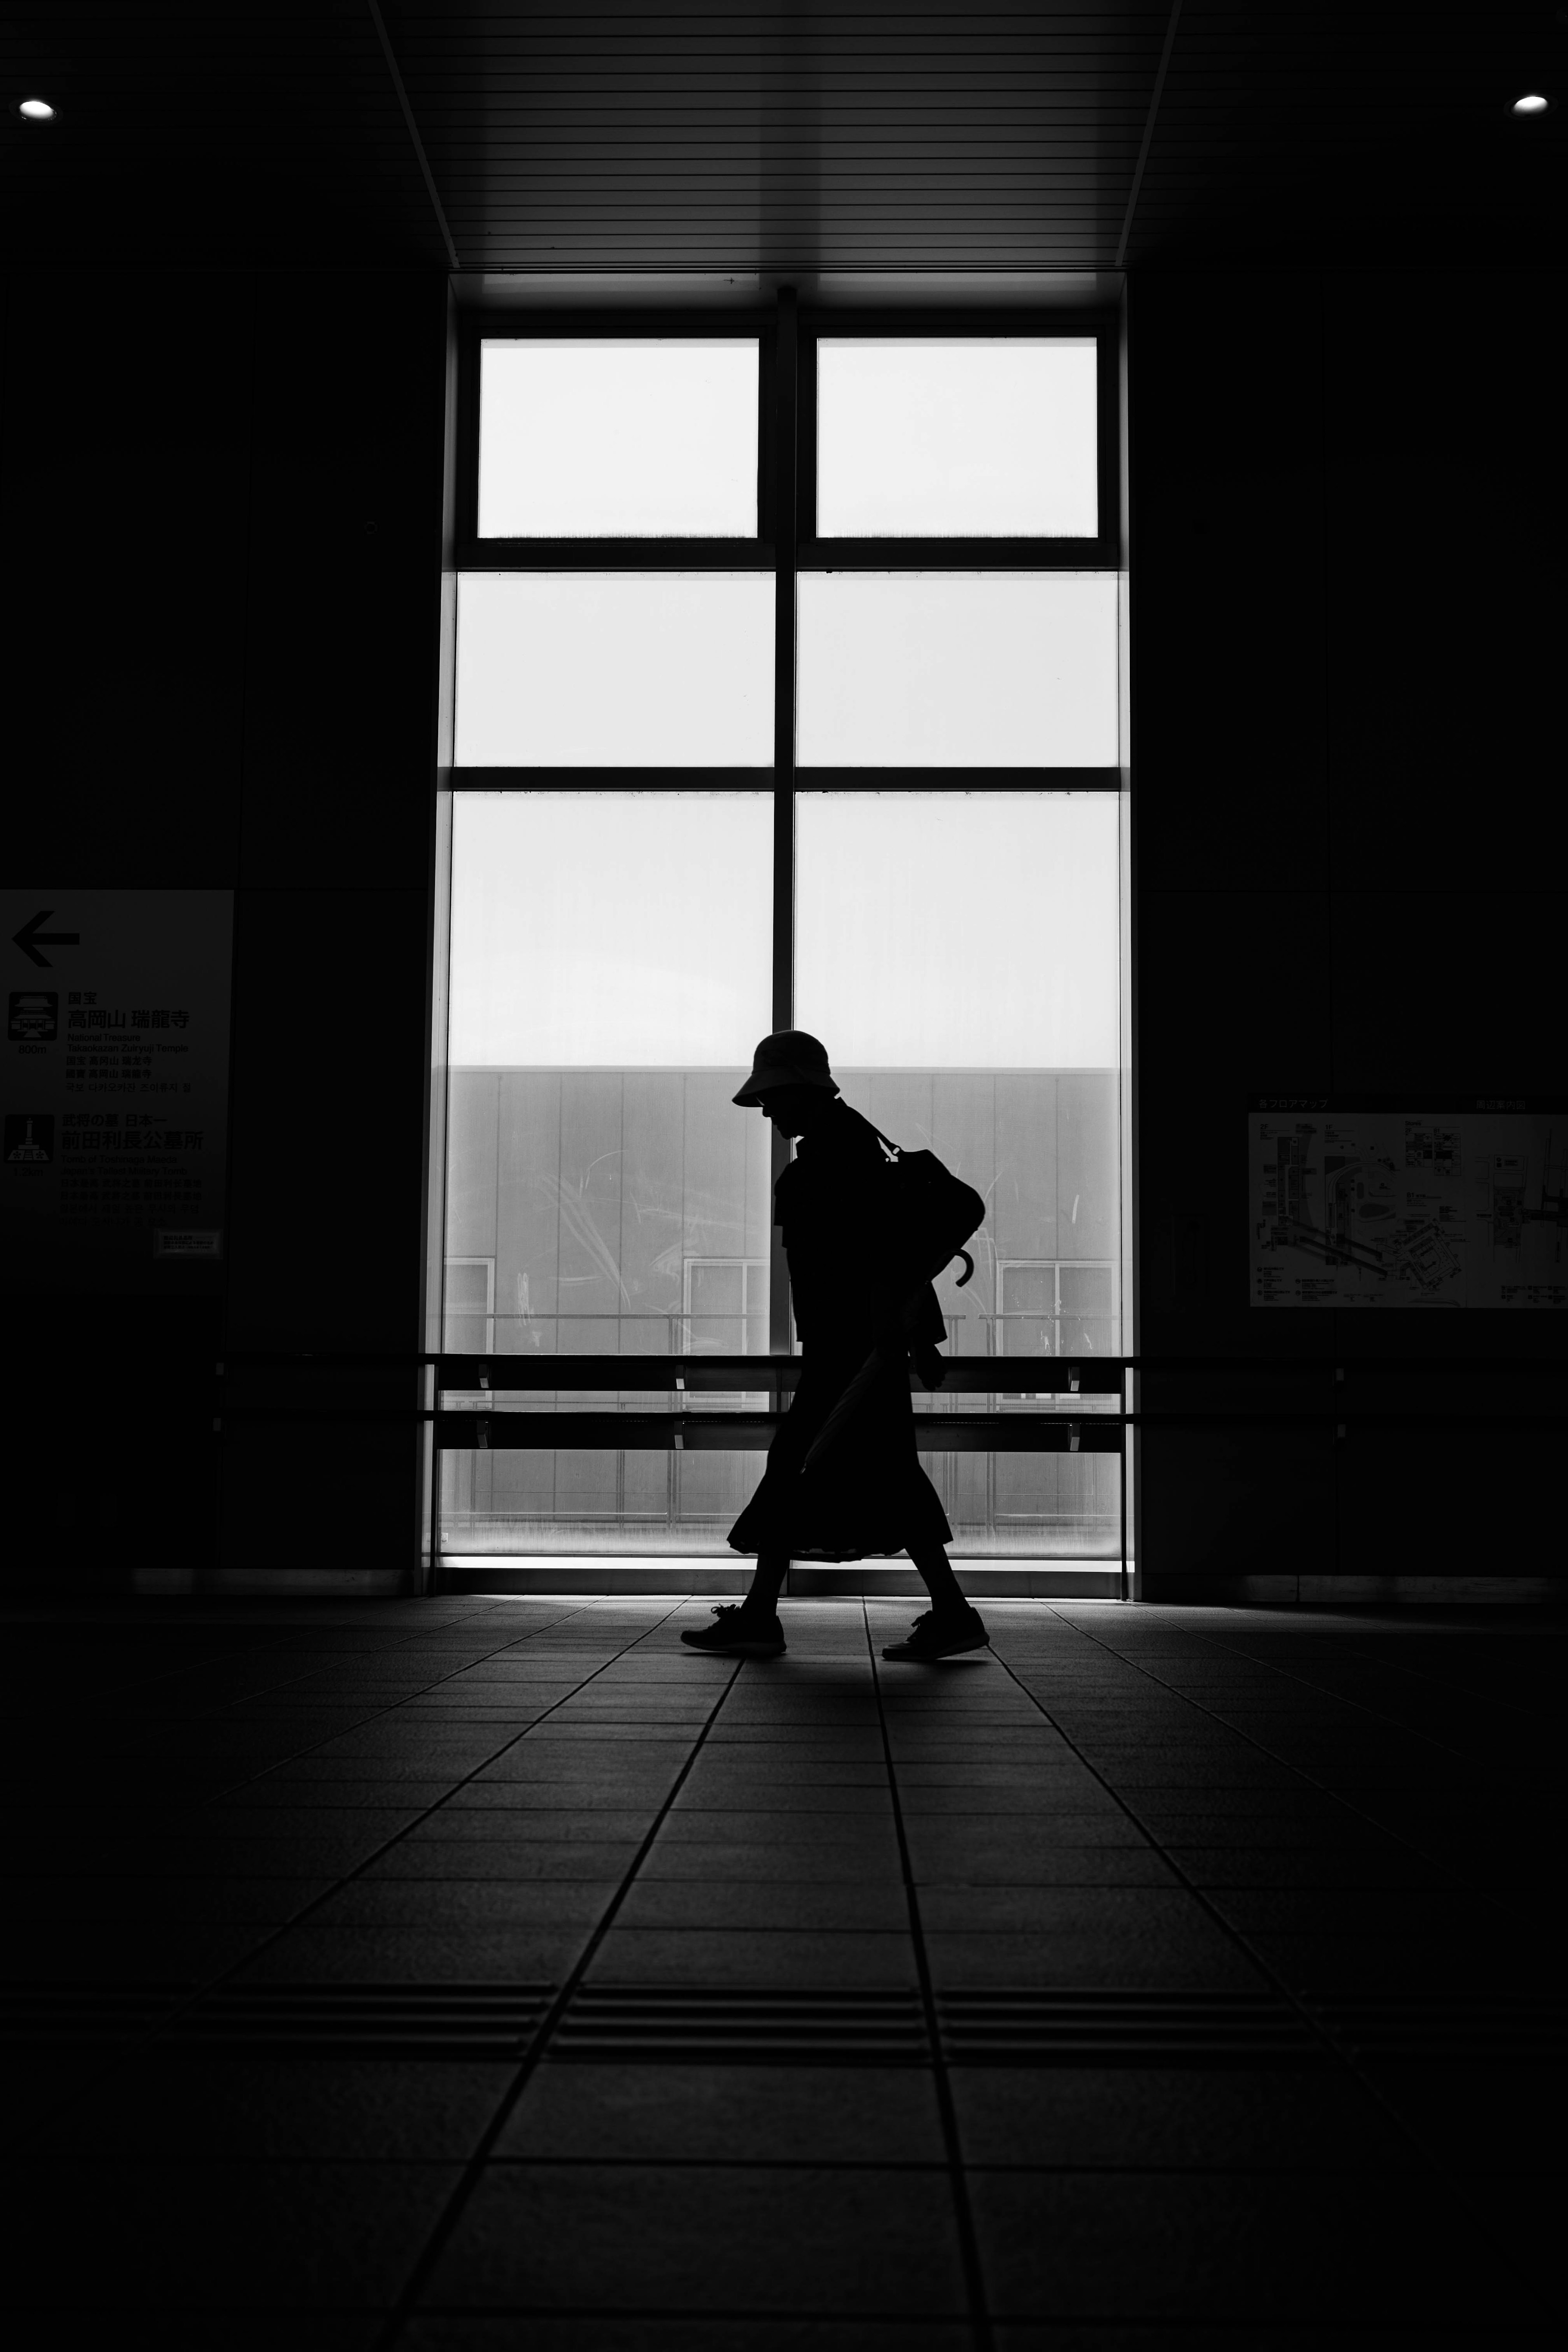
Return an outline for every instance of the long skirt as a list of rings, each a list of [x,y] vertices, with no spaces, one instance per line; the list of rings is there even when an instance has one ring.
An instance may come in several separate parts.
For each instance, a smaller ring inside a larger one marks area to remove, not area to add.
[[[770,1447],[763,1479],[728,1536],[729,1545],[742,1554],[786,1553],[792,1558],[839,1561],[891,1555],[952,1540],[952,1530],[935,1489],[919,1462],[907,1369],[896,1365],[880,1371],[841,1429],[808,1470],[804,1458],[838,1399],[866,1361],[863,1346],[852,1350],[806,1350],[794,1400]]]

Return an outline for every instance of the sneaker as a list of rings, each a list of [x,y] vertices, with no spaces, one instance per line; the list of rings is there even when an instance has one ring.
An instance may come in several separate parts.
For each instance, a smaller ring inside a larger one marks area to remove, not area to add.
[[[938,1614],[933,1609],[916,1620],[905,1640],[884,1647],[881,1654],[884,1659],[899,1661],[932,1661],[952,1654],[988,1647],[988,1634],[977,1612],[966,1604],[962,1611]]]
[[[717,1622],[710,1628],[682,1632],[680,1638],[686,1645],[703,1652],[724,1654],[765,1657],[784,1654],[786,1645],[776,1611],[765,1616],[740,1606],[718,1606],[711,1612]]]

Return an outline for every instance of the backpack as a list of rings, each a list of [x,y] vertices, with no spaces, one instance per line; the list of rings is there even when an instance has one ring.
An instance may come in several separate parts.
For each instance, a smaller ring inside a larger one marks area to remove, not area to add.
[[[963,1245],[978,1229],[985,1216],[985,1202],[977,1191],[952,1174],[931,1150],[903,1150],[873,1127],[886,1157],[888,1201],[887,1213],[895,1248],[912,1259],[921,1278],[931,1282],[956,1256],[964,1263],[956,1286],[963,1286],[973,1275],[973,1258]]]

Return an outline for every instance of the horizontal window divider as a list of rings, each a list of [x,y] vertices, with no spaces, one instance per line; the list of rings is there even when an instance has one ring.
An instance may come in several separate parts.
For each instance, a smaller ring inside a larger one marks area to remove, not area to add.
[[[1065,287],[1061,298],[1046,305],[1027,286],[1020,288],[1016,300],[977,292],[972,281],[957,275],[939,302],[900,301],[891,295],[885,304],[846,299],[842,304],[805,296],[801,299],[800,317],[803,339],[935,337],[958,340],[993,337],[1079,340],[1094,332],[1115,335],[1120,319],[1115,305]]]
[[[800,541],[795,569],[808,572],[1114,572],[1119,562],[1116,547],[1103,540],[904,539]],[[756,539],[683,540],[647,537],[626,540],[463,539],[458,544],[455,567],[458,572],[773,571],[780,567],[775,544]]]
[[[775,306],[773,295],[757,293],[734,303],[716,302],[711,306],[677,299],[667,308],[634,301],[606,306],[597,295],[579,304],[508,305],[504,302],[464,310],[460,330],[468,342],[552,340],[625,341],[641,339],[767,341],[774,324]],[[1113,311],[1106,319],[1114,324]]]
[[[462,766],[447,771],[451,789],[461,792],[561,791],[667,792],[687,788],[710,792],[795,789],[803,793],[840,791],[867,793],[977,792],[1102,792],[1121,789],[1124,771],[1115,766],[1083,768],[797,768],[785,773],[771,764],[752,768],[549,768]]]
[[[1123,771],[1116,766],[1080,768],[847,768],[798,765],[795,772],[795,790],[802,794],[829,791],[912,793],[923,792],[1039,792],[1117,791],[1123,782]]]
[[[526,1393],[542,1391],[668,1391],[683,1386],[689,1391],[758,1391],[774,1385],[791,1389],[798,1384],[806,1360],[757,1355],[727,1357],[621,1356],[445,1356],[438,1360],[438,1386],[444,1391],[488,1388],[494,1393]],[[1115,1361],[977,1357],[942,1359],[945,1370],[942,1393],[979,1391],[1119,1394],[1121,1373]],[[916,1375],[910,1373],[911,1390],[924,1393]]]
[[[345,1370],[408,1371],[435,1367],[443,1387],[475,1387],[502,1372],[508,1377],[550,1373],[539,1386],[669,1388],[674,1379],[710,1374],[714,1386],[759,1389],[776,1377],[797,1382],[805,1363],[804,1357],[752,1356],[503,1356],[434,1350],[232,1349],[214,1369],[217,1374],[268,1370],[308,1373]],[[1399,1352],[1365,1356],[1339,1352],[1303,1356],[1107,1355],[1037,1360],[943,1355],[948,1385],[975,1376],[970,1384],[982,1388],[1047,1389],[1054,1375],[1079,1371],[1085,1385],[1104,1379],[1111,1394],[1120,1374],[1357,1379],[1397,1371],[1447,1381],[1486,1373],[1535,1381],[1568,1380],[1568,1358],[1458,1352],[1447,1357]]]
[[[1563,1413],[1506,1411],[1274,1412],[1121,1411],[1118,1409],[1081,1413],[1005,1410],[970,1413],[922,1412],[912,1416],[918,1449],[928,1452],[1121,1452],[1125,1429],[1317,1436],[1331,1444],[1400,1433],[1486,1441],[1563,1434]],[[620,1451],[763,1450],[787,1416],[784,1412],[467,1411],[430,1407],[249,1406],[226,1402],[211,1431],[219,1440],[247,1427],[310,1424],[321,1431],[431,1425],[437,1450]]]
[[[679,539],[649,536],[622,540],[574,538],[561,540],[465,537],[458,544],[456,567],[458,572],[598,572],[656,573],[661,572],[739,571],[772,572],[777,568],[773,544],[754,538],[714,539]]]
[[[802,572],[1112,572],[1118,569],[1118,554],[1114,544],[1103,535],[1093,538],[868,538],[802,540],[795,567]]]
[[[785,1418],[777,1412],[494,1414],[441,1412],[435,1416],[435,1443],[440,1450],[527,1451],[763,1451]],[[916,1446],[921,1452],[1120,1453],[1122,1423],[1116,1414],[1074,1421],[1059,1416],[1021,1414],[915,1416]]]
[[[772,762],[749,768],[681,766],[623,768],[566,767],[454,766],[448,772],[451,790],[459,792],[595,791],[668,793],[685,790],[716,793],[745,791],[765,795],[775,791],[777,772]]]

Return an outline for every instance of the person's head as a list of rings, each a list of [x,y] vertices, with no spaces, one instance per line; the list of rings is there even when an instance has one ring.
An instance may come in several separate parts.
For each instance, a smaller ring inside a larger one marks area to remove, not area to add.
[[[742,1107],[756,1106],[785,1135],[794,1138],[808,1132],[837,1095],[826,1049],[818,1040],[804,1032],[784,1030],[763,1038],[755,1049],[752,1070],[733,1101]]]
[[[836,1098],[835,1095],[805,1085],[793,1085],[768,1089],[760,1097],[758,1106],[765,1118],[785,1137],[794,1139],[809,1133]]]

